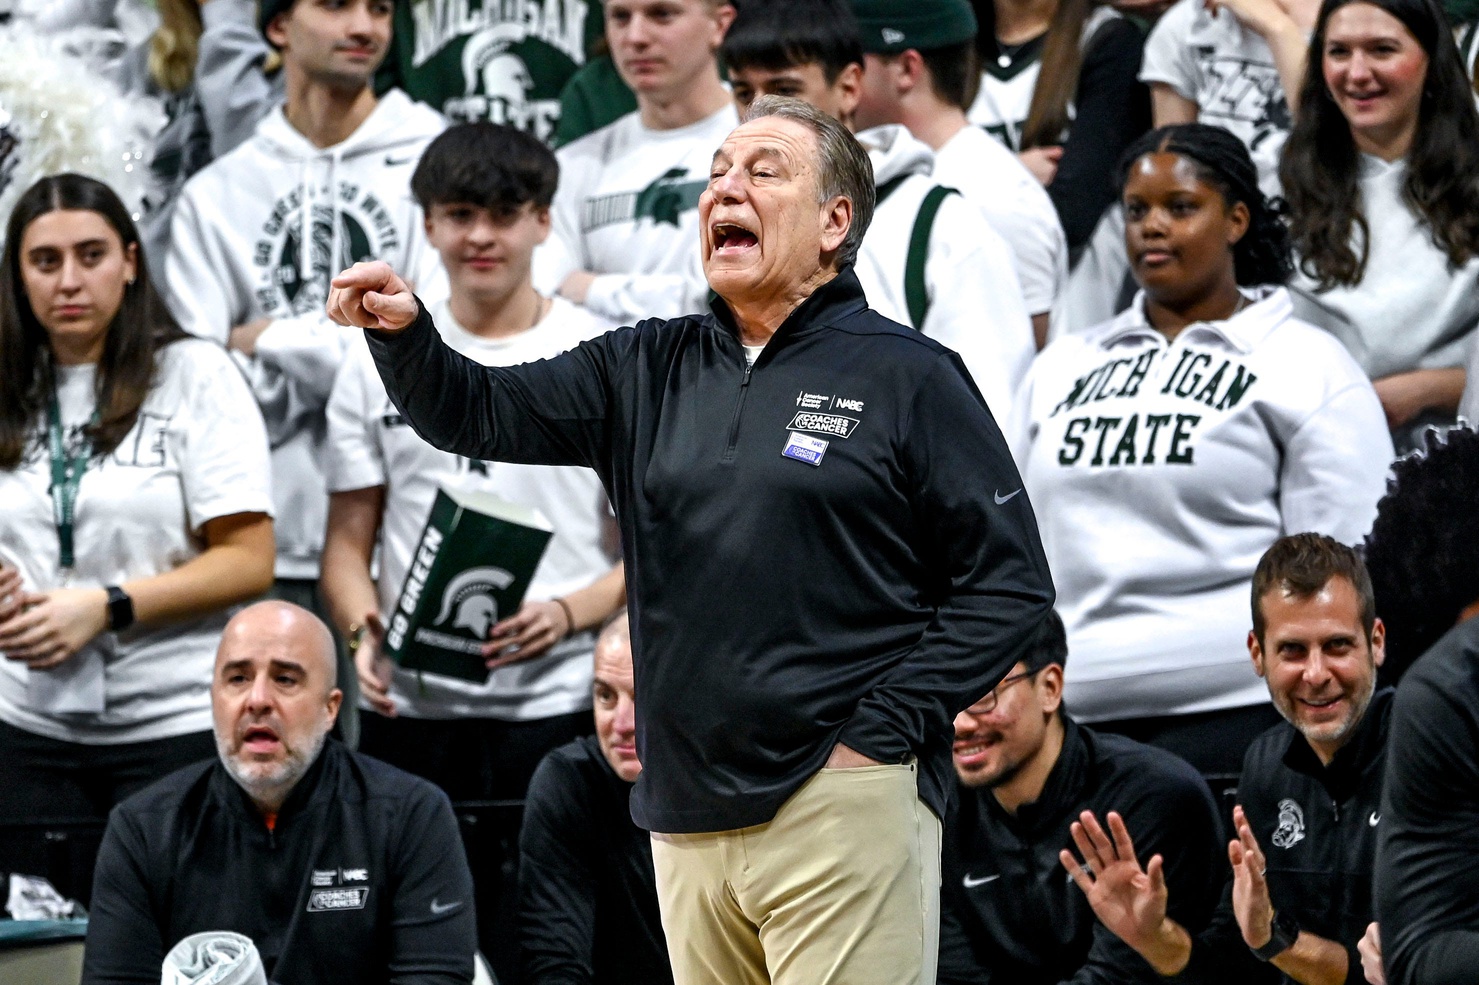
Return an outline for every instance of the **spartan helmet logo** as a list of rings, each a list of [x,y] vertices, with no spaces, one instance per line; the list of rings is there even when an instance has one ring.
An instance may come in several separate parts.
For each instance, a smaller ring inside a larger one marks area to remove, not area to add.
[[[289,219],[278,266],[279,280],[284,294],[295,314],[319,310],[327,299],[328,280],[356,262],[374,255],[369,236],[356,218],[342,211],[338,215],[338,236],[334,233],[335,212],[330,205],[316,204],[311,207],[308,243],[306,247],[311,275],[302,277],[304,244],[300,240],[301,220],[295,216]]]
[[[1293,800],[1285,798],[1278,803],[1278,825],[1272,837],[1273,844],[1282,849],[1290,848],[1305,838],[1305,824],[1301,807]]]
[[[434,624],[438,626],[446,625],[450,617],[453,629],[466,629],[478,639],[486,639],[489,631],[498,618],[498,607],[493,592],[507,588],[515,578],[509,571],[495,567],[480,567],[466,570],[451,580],[444,591],[441,607]]]
[[[479,32],[467,41],[462,58],[466,93],[480,92],[486,100],[486,118],[491,122],[523,127],[529,116],[529,99],[535,83],[523,59],[511,49],[526,38],[521,25],[502,24]]]

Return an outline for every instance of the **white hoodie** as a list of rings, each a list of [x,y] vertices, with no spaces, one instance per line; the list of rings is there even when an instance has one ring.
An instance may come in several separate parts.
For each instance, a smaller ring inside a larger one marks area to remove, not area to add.
[[[1035,353],[1033,333],[1010,248],[976,206],[953,194],[938,211],[928,240],[924,277],[930,307],[919,330],[959,354],[998,421],[1006,419],[1013,396]],[[902,175],[903,179],[877,207],[857,258],[856,271],[871,307],[892,320],[912,326],[906,298],[905,271],[910,241],[923,200],[935,183],[930,178],[934,153],[900,125],[890,124],[863,131],[856,136],[869,153],[879,188]]]
[[[385,259],[430,301],[447,293],[439,259],[425,240],[421,211],[410,194],[409,179],[426,144],[446,126],[440,115],[392,89],[350,137],[333,147],[317,148],[288,122],[281,106],[264,118],[250,140],[204,169],[186,184],[176,211],[165,273],[175,315],[188,332],[226,345],[231,328],[265,317],[273,321],[258,339],[255,359],[239,358],[264,415],[273,449],[278,578],[316,578],[328,503],[322,471],[326,405],[334,377],[356,332],[331,323],[323,312],[330,278],[355,261]]]
[[[1262,703],[1268,697],[1246,654],[1251,577],[1263,552],[1281,535],[1314,530],[1349,544],[1359,543],[1371,525],[1393,453],[1382,410],[1366,375],[1333,337],[1295,318],[1289,292],[1281,287],[1247,291],[1251,304],[1226,321],[1192,324],[1169,342],[1143,318],[1143,295],[1114,320],[1052,342],[1037,359],[1019,393],[1008,434],[1040,527],[1069,641],[1066,704],[1077,719],[1089,721],[1195,713]]]

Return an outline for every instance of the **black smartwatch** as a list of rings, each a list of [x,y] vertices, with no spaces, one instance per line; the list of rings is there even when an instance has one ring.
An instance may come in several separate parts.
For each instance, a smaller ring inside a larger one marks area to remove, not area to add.
[[[1286,912],[1276,911],[1272,923],[1270,940],[1260,948],[1249,948],[1260,961],[1269,962],[1293,946],[1299,935],[1300,929],[1296,919]]]
[[[132,598],[118,586],[106,586],[107,598],[108,624],[109,630],[116,632],[128,629],[135,622],[135,616]]]

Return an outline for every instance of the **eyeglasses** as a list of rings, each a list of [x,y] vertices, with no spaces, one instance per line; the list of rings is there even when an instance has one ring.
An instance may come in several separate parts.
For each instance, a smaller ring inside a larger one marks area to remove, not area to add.
[[[996,709],[1000,692],[1011,684],[1034,677],[1042,668],[1006,677],[990,692],[976,704],[966,709],[965,713],[974,717],[979,717],[991,713]]]

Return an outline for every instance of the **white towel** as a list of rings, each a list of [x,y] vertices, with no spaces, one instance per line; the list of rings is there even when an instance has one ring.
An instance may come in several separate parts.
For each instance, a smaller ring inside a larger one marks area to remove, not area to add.
[[[214,931],[194,934],[178,942],[167,955],[163,963],[161,985],[268,985],[259,953],[251,939],[230,931]]]

